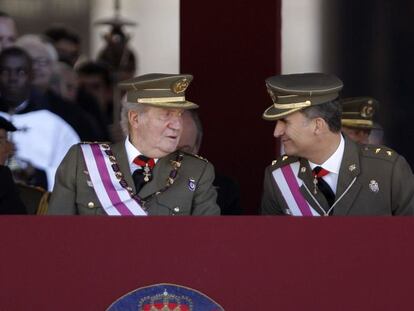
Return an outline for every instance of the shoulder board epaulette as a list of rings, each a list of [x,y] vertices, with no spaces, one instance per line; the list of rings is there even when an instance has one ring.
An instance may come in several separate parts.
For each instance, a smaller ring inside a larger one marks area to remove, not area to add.
[[[395,151],[390,148],[384,146],[376,145],[363,145],[361,146],[362,154],[365,156],[379,158],[387,160],[393,161],[398,155]]]
[[[298,158],[294,156],[282,155],[275,160],[273,160],[271,164],[272,166],[281,167],[288,164],[298,161]]]
[[[185,155],[191,156],[204,161],[206,162],[210,162],[207,159],[202,157],[202,156],[195,154],[181,151],[181,153],[183,153]]]

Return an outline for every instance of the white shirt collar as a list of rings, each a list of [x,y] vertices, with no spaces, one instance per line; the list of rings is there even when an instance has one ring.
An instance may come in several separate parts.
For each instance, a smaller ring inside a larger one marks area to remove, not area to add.
[[[340,143],[337,149],[325,162],[320,165],[314,163],[310,161],[309,162],[311,169],[313,169],[317,166],[320,166],[325,169],[329,171],[330,173],[339,174],[341,164],[344,152],[344,148],[345,144],[342,134],[340,136]]]
[[[133,146],[129,139],[129,136],[127,136],[125,140],[125,147],[129,164],[131,165],[136,157],[142,154],[135,146]]]
[[[125,147],[127,155],[128,161],[131,171],[132,172],[133,172],[138,168],[140,168],[132,161],[138,156],[143,154],[133,145],[132,144],[129,139],[129,135],[128,135],[125,140]],[[155,163],[157,163],[158,159],[156,159],[158,158],[154,159]]]

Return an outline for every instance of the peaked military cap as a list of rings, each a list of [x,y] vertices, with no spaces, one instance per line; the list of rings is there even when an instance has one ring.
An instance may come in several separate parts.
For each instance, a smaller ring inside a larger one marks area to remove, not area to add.
[[[15,126],[10,122],[4,118],[0,116],[0,129],[3,129],[8,132],[13,132],[17,130]]]
[[[266,86],[274,104],[266,109],[262,117],[266,120],[277,120],[287,115],[311,106],[322,104],[334,100],[339,96],[339,92],[342,88],[343,84],[341,80],[335,76],[321,73],[304,73],[300,74],[278,75],[266,79]]]
[[[188,74],[169,74],[153,73],[140,76],[120,82],[118,86],[127,91],[127,101],[129,102],[143,104],[157,107],[170,108],[194,109],[199,107],[195,104],[186,100],[185,95],[186,90],[193,78],[193,76]]]
[[[369,97],[353,97],[351,98],[346,98],[339,100],[342,106],[342,111],[343,109],[341,121],[343,126],[355,128],[368,129],[374,128],[373,118],[374,114],[378,107],[378,101],[373,98]]]

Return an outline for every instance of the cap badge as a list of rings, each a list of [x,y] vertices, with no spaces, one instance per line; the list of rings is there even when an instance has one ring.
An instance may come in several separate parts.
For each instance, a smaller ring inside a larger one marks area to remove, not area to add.
[[[366,105],[362,108],[361,112],[361,116],[364,118],[370,118],[372,117],[374,113],[374,109],[372,105]]]
[[[373,180],[371,180],[369,184],[369,187],[371,191],[375,193],[379,192],[379,186],[377,181]]]
[[[172,88],[173,92],[177,94],[182,93],[186,90],[189,85],[189,83],[188,79],[185,78],[178,81],[173,84]]]
[[[356,169],[356,165],[355,164],[351,164],[349,167],[349,171],[351,171],[351,172],[355,170]]]
[[[193,178],[189,178],[188,185],[188,189],[191,191],[195,191],[196,187],[195,180]]]

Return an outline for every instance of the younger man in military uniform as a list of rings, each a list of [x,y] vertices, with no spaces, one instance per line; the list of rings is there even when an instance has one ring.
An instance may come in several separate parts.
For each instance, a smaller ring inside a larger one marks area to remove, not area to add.
[[[339,100],[342,107],[342,116],[341,120],[342,126],[342,132],[346,134],[350,138],[354,141],[363,144],[369,143],[369,138],[371,131],[374,127],[373,119],[376,109],[377,111],[378,102],[374,99],[370,97],[354,97],[350,98],[346,98]]]
[[[121,125],[128,136],[125,141],[114,145],[94,143],[83,143],[72,147],[58,169],[48,213],[57,215],[70,214],[93,215],[220,215],[220,210],[216,203],[216,192],[212,185],[214,178],[214,167],[205,160],[176,150],[182,130],[182,112],[186,109],[196,109],[197,105],[185,99],[185,91],[192,79],[192,75],[148,74],[122,82],[119,86],[127,90],[127,101],[123,106]]]
[[[382,147],[357,145],[349,139],[341,134],[341,107],[337,100],[338,93],[342,88],[342,82],[335,76],[318,73],[280,75],[266,79],[266,85],[274,103],[263,114],[264,119],[277,121],[274,133],[274,137],[280,137],[286,154],[277,159],[265,170],[264,189],[261,208],[263,214],[306,216],[351,215],[414,215],[414,178],[411,170],[405,159],[392,150]]]

